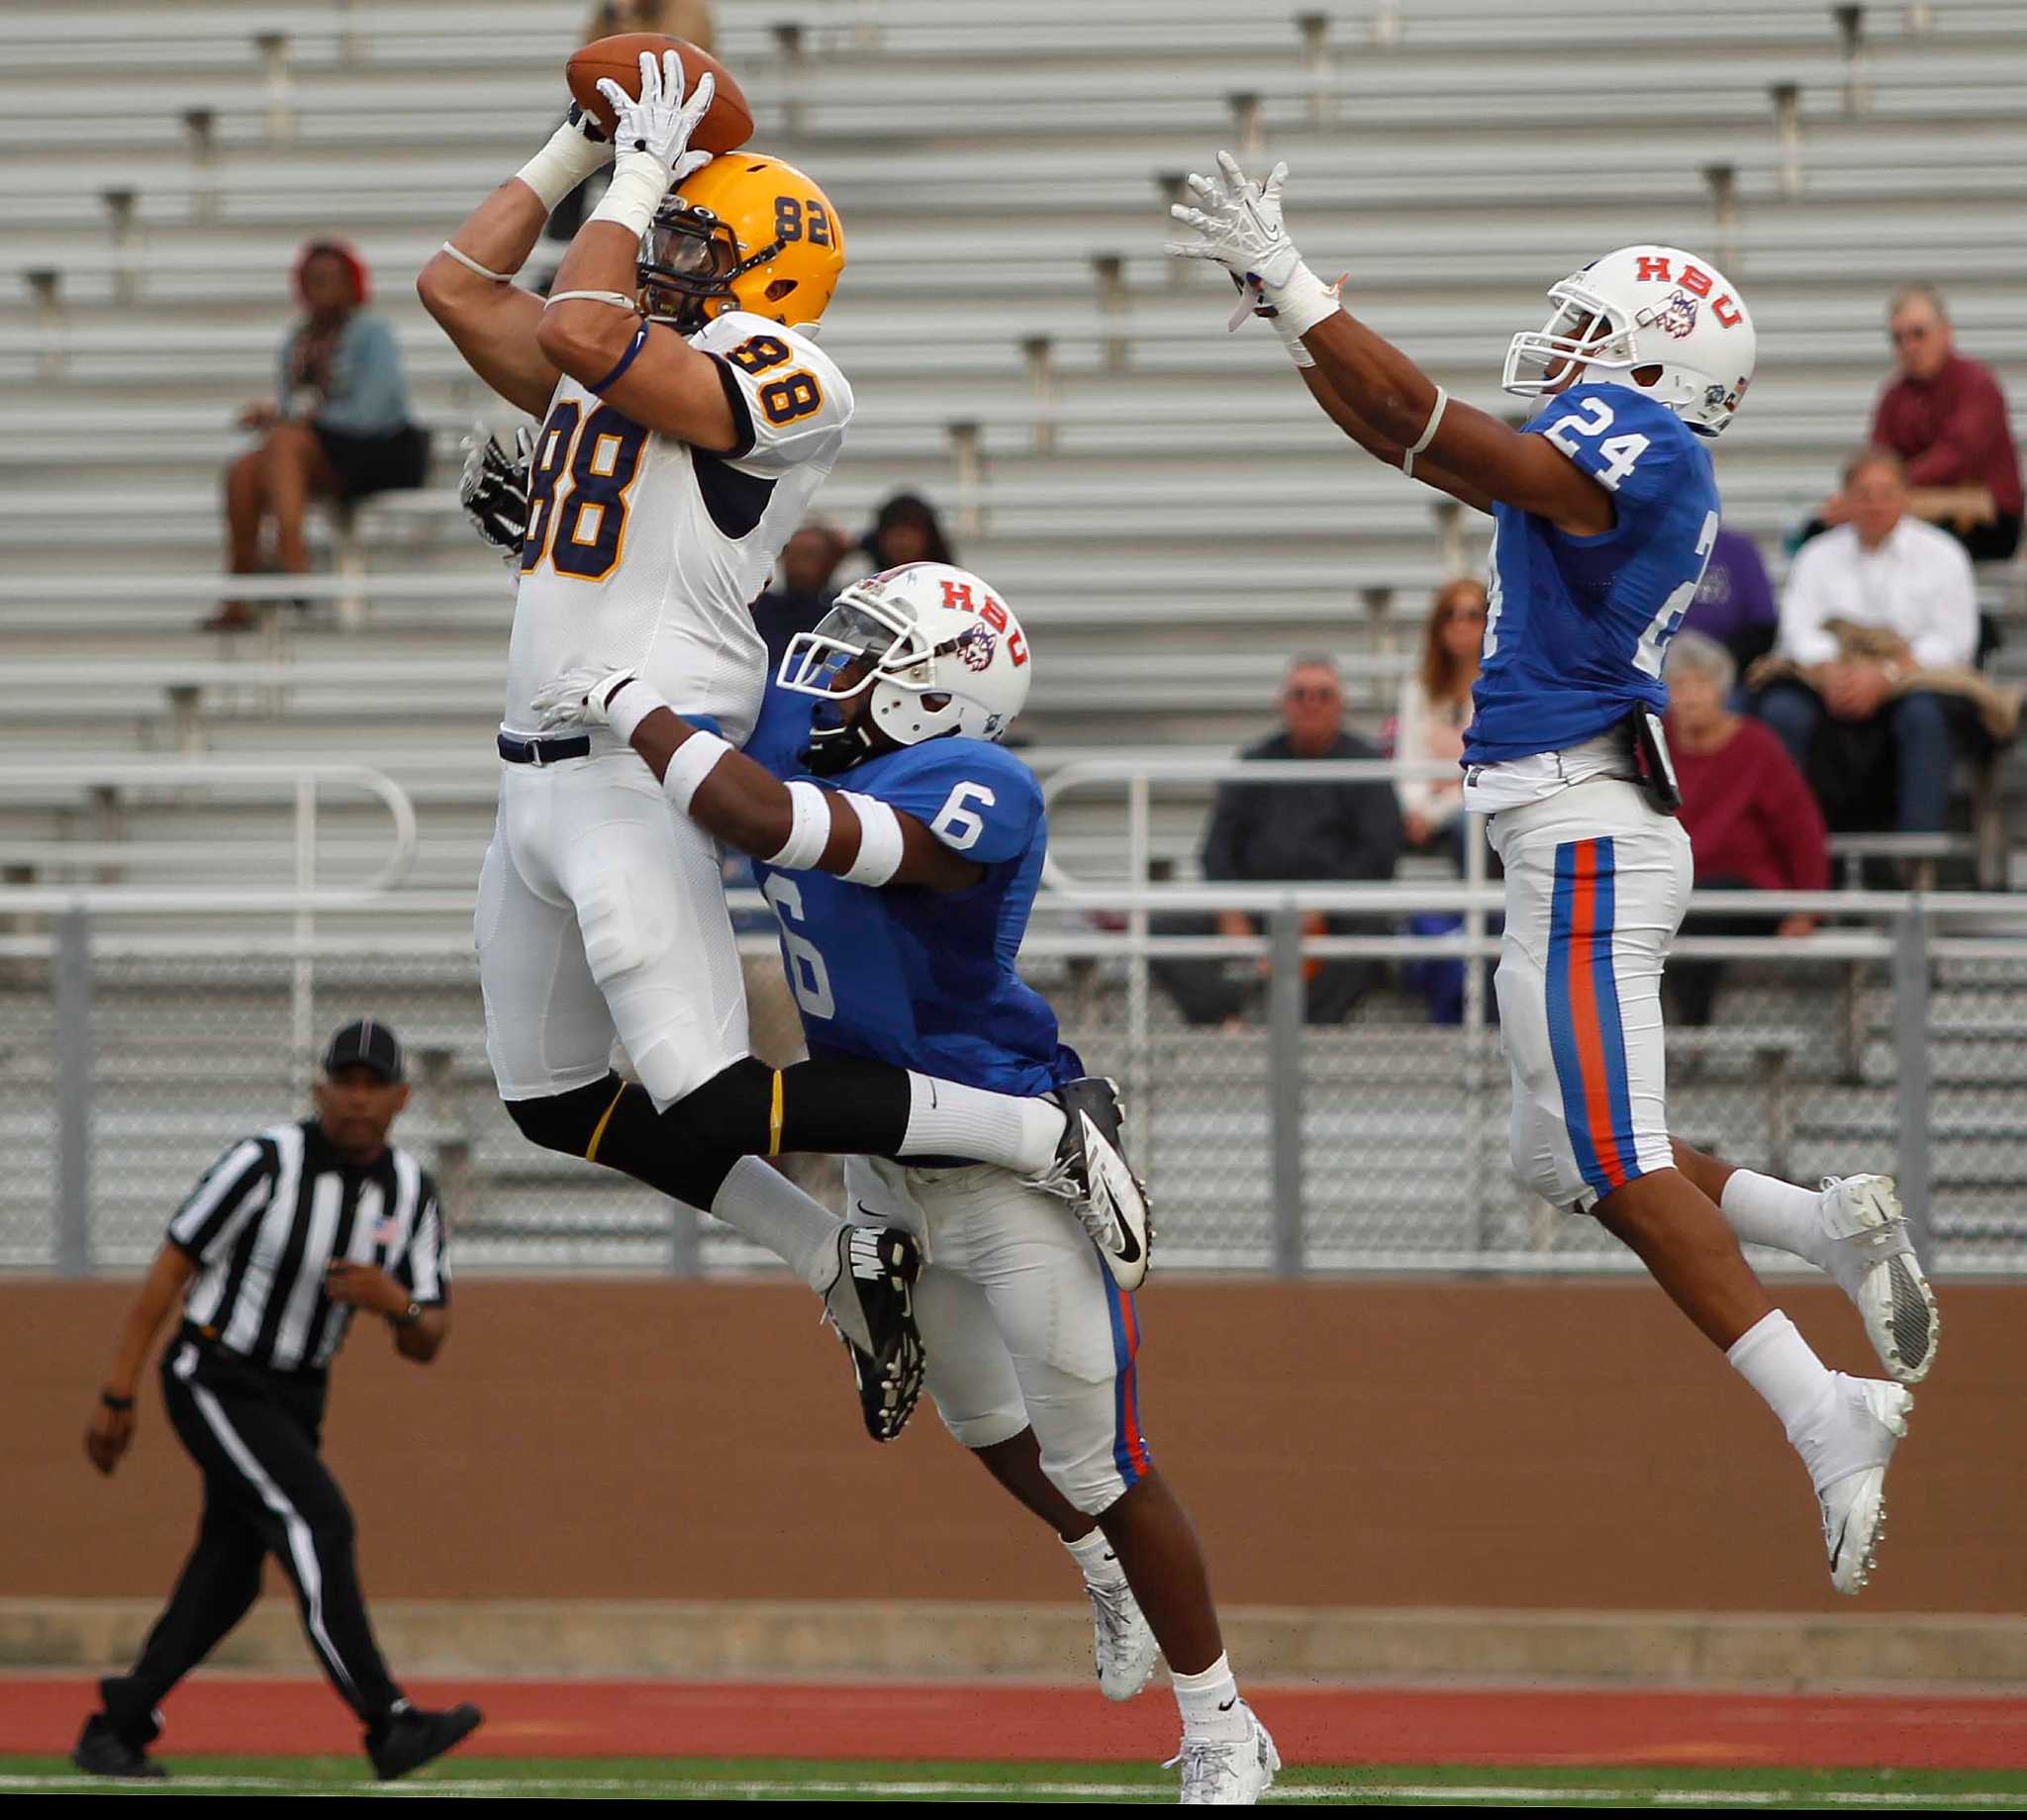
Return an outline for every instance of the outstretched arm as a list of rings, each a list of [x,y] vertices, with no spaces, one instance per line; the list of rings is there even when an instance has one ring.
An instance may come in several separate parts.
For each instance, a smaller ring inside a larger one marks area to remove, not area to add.
[[[640,55],[641,87],[637,102],[609,80],[600,85],[615,112],[618,156],[613,186],[566,251],[536,335],[543,357],[638,424],[712,452],[728,453],[741,448],[742,433],[721,361],[672,333],[651,334],[633,303],[640,241],[668,190],[710,160],[710,153],[688,151],[689,138],[711,108],[716,82],[708,73],[685,102],[681,58],[670,50],[659,65],[649,52]]]
[[[918,817],[867,797],[803,782],[786,784],[724,740],[680,718],[628,670],[605,674],[573,670],[541,688],[532,700],[545,727],[608,724],[627,738],[680,809],[716,839],[784,870],[820,870],[871,886],[912,885],[946,893],[966,889],[983,878],[983,867],[952,852]]]
[[[1286,166],[1277,166],[1264,186],[1251,183],[1227,153],[1219,153],[1220,177],[1188,179],[1203,208],[1178,204],[1171,213],[1201,236],[1197,241],[1169,245],[1175,256],[1209,258],[1221,264],[1244,286],[1254,286],[1285,339],[1299,343],[1314,364],[1311,391],[1340,427],[1381,459],[1433,482],[1474,506],[1500,501],[1548,519],[1566,531],[1590,536],[1610,529],[1615,521],[1609,494],[1543,438],[1514,431],[1495,417],[1450,399],[1407,355],[1354,318],[1304,264],[1282,224],[1280,192]]]
[[[418,295],[475,372],[496,393],[531,415],[541,417],[557,384],[560,369],[536,342],[543,314],[543,300],[510,282],[530,257],[553,207],[612,156],[612,148],[589,118],[573,107],[569,118],[537,155],[491,194],[422,269],[417,282]]]

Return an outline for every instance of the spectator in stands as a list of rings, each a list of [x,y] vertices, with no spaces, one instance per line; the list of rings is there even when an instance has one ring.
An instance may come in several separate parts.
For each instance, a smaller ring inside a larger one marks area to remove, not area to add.
[[[1888,309],[1888,325],[1899,375],[1882,391],[1869,439],[1901,457],[1914,515],[1944,525],[1976,560],[2005,560],[2017,551],[2021,529],[2022,484],[2005,396],[1990,369],[1957,351],[1944,300],[1933,286],[1914,283],[1895,292]],[[1845,523],[1852,510],[1842,494],[1826,503],[1820,517],[1827,526]]]
[[[1907,833],[1936,833],[1943,828],[1958,736],[1950,697],[1974,688],[1978,618],[1970,559],[1953,537],[1910,515],[1901,461],[1889,450],[1871,448],[1846,463],[1843,490],[1850,521],[1804,543],[1790,566],[1775,656],[1754,672],[1763,689],[1755,708],[1807,777],[1834,827],[1856,829],[1894,826]],[[1888,796],[1896,808],[1889,817],[1882,807]]]
[[[917,494],[902,493],[890,497],[877,510],[873,524],[860,544],[870,557],[875,572],[917,561],[955,563],[956,557],[933,508]]]
[[[756,598],[751,609],[753,619],[767,645],[770,676],[776,673],[789,643],[798,633],[813,629],[828,610],[835,593],[830,580],[848,546],[844,535],[828,521],[816,517],[806,520],[785,544],[769,588]]]
[[[1741,673],[1774,646],[1780,618],[1774,590],[1756,543],[1744,531],[1720,528],[1702,578],[1681,629],[1701,632],[1726,647]]]
[[[292,278],[305,314],[286,335],[279,354],[277,398],[249,405],[240,414],[240,427],[260,433],[260,443],[227,467],[224,490],[232,574],[263,573],[262,534],[270,519],[274,528],[274,564],[284,573],[305,573],[311,567],[303,532],[311,499],[349,502],[386,490],[420,486],[428,463],[428,434],[412,422],[405,372],[393,332],[385,320],[366,311],[370,278],[359,255],[342,240],[320,239],[305,243],[297,257]],[[244,601],[227,600],[205,629],[238,630],[254,623]]]
[[[1206,881],[1259,883],[1377,880],[1392,878],[1402,837],[1400,815],[1393,787],[1385,782],[1274,784],[1247,780],[1219,786],[1201,864]],[[1243,758],[1273,760],[1371,759],[1379,755],[1374,745],[1345,731],[1342,680],[1332,658],[1304,654],[1290,664],[1281,694],[1283,729],[1240,754]],[[1217,961],[1169,961],[1153,970],[1190,1023],[1234,1022],[1270,970],[1263,960],[1250,980],[1234,984]],[[1341,1022],[1380,976],[1379,964],[1361,959],[1305,963],[1307,1022]],[[1162,918],[1165,931],[1245,936],[1256,932],[1255,921],[1233,910],[1214,918]],[[1308,932],[1350,933],[1370,925],[1370,919],[1333,915],[1306,919]]]
[[[1829,885],[1829,855],[1824,818],[1799,770],[1778,738],[1765,726],[1732,711],[1729,704],[1738,674],[1726,646],[1706,634],[1685,629],[1671,642],[1664,672],[1669,698],[1667,732],[1682,794],[1681,819],[1691,842],[1697,889],[1822,891]],[[1706,1025],[1724,963],[1671,959],[1665,976],[1675,1001],[1675,1022]],[[1800,936],[1814,928],[1816,918],[1799,913],[1782,917],[1743,915],[1716,917],[1691,914],[1687,933]]]
[[[1397,710],[1394,751],[1396,758],[1448,764],[1451,775],[1400,780],[1397,785],[1405,844],[1416,850],[1453,844],[1462,818],[1462,735],[1472,714],[1471,692],[1479,671],[1488,608],[1485,585],[1475,578],[1461,578],[1445,583],[1434,595],[1418,667],[1402,678]]]

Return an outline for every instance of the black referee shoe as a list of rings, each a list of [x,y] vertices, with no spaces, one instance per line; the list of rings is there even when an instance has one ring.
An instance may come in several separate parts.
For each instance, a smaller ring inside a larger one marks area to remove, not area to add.
[[[377,1778],[390,1781],[419,1768],[453,1748],[482,1722],[482,1712],[472,1704],[464,1703],[442,1712],[404,1706],[367,1732],[366,1750]]]
[[[118,1733],[105,1713],[95,1713],[89,1717],[71,1754],[72,1764],[88,1775],[127,1779],[167,1779],[166,1768],[146,1755],[145,1750]]]

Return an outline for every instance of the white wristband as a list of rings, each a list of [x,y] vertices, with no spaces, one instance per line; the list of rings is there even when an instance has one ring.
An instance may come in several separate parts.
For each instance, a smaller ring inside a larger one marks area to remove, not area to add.
[[[616,161],[614,180],[588,221],[614,223],[627,228],[637,239],[643,236],[667,193],[672,173],[659,159],[649,152],[629,151]]]
[[[515,174],[539,197],[545,212],[552,212],[567,195],[608,161],[612,150],[610,144],[593,143],[576,127],[566,123],[557,129],[545,145]]]
[[[1277,312],[1275,323],[1285,339],[1299,339],[1305,333],[1337,312],[1339,305],[1337,293],[1314,275],[1304,263],[1299,262],[1288,281],[1280,286],[1263,286],[1263,298]]]
[[[663,778],[663,790],[678,810],[688,815],[697,791],[721,759],[733,749],[728,742],[707,730],[699,729],[680,745],[671,757]]]
[[[850,803],[858,817],[861,832],[859,849],[853,864],[841,876],[849,883],[878,888],[890,882],[901,867],[904,851],[902,830],[895,811],[886,803],[859,793],[840,792],[841,799]]]
[[[1426,449],[1437,431],[1447,407],[1448,397],[1446,390],[1438,384],[1434,405],[1419,438],[1403,451],[1401,470],[1404,477],[1411,477],[1414,458]]]
[[[831,816],[827,792],[816,784],[798,780],[788,785],[793,816],[790,834],[778,851],[764,858],[764,863],[785,870],[805,870],[814,867],[827,845],[831,829]]]
[[[440,250],[468,270],[481,277],[497,283],[508,284],[512,282],[512,274],[502,274],[489,269],[446,239],[441,245]]]
[[[561,302],[574,300],[599,302],[638,314],[637,300],[613,291],[591,290],[572,290],[552,293],[545,299],[543,310]]]
[[[620,685],[603,704],[608,726],[622,739],[630,742],[633,732],[644,718],[668,705],[651,686],[634,676]]]

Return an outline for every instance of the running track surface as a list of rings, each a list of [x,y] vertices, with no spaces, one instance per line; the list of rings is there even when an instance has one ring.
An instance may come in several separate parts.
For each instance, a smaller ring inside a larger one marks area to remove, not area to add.
[[[1262,1685],[1248,1690],[1290,1763],[1869,1767],[1951,1770],[2027,1768],[2027,1698],[1974,1695],[1805,1695],[1613,1690],[1433,1690]],[[943,1761],[1143,1761],[1169,1754],[1177,1733],[1173,1702],[1159,1682],[1129,1704],[1113,1707],[1086,1688],[968,1683],[841,1685],[526,1680],[412,1682],[419,1705],[474,1699],[488,1715],[463,1757],[680,1757]],[[358,1726],[322,1680],[197,1676],[166,1702],[163,1753],[345,1754],[358,1749]],[[0,1676],[0,1753],[66,1753],[97,1696],[94,1682],[71,1676]]]

